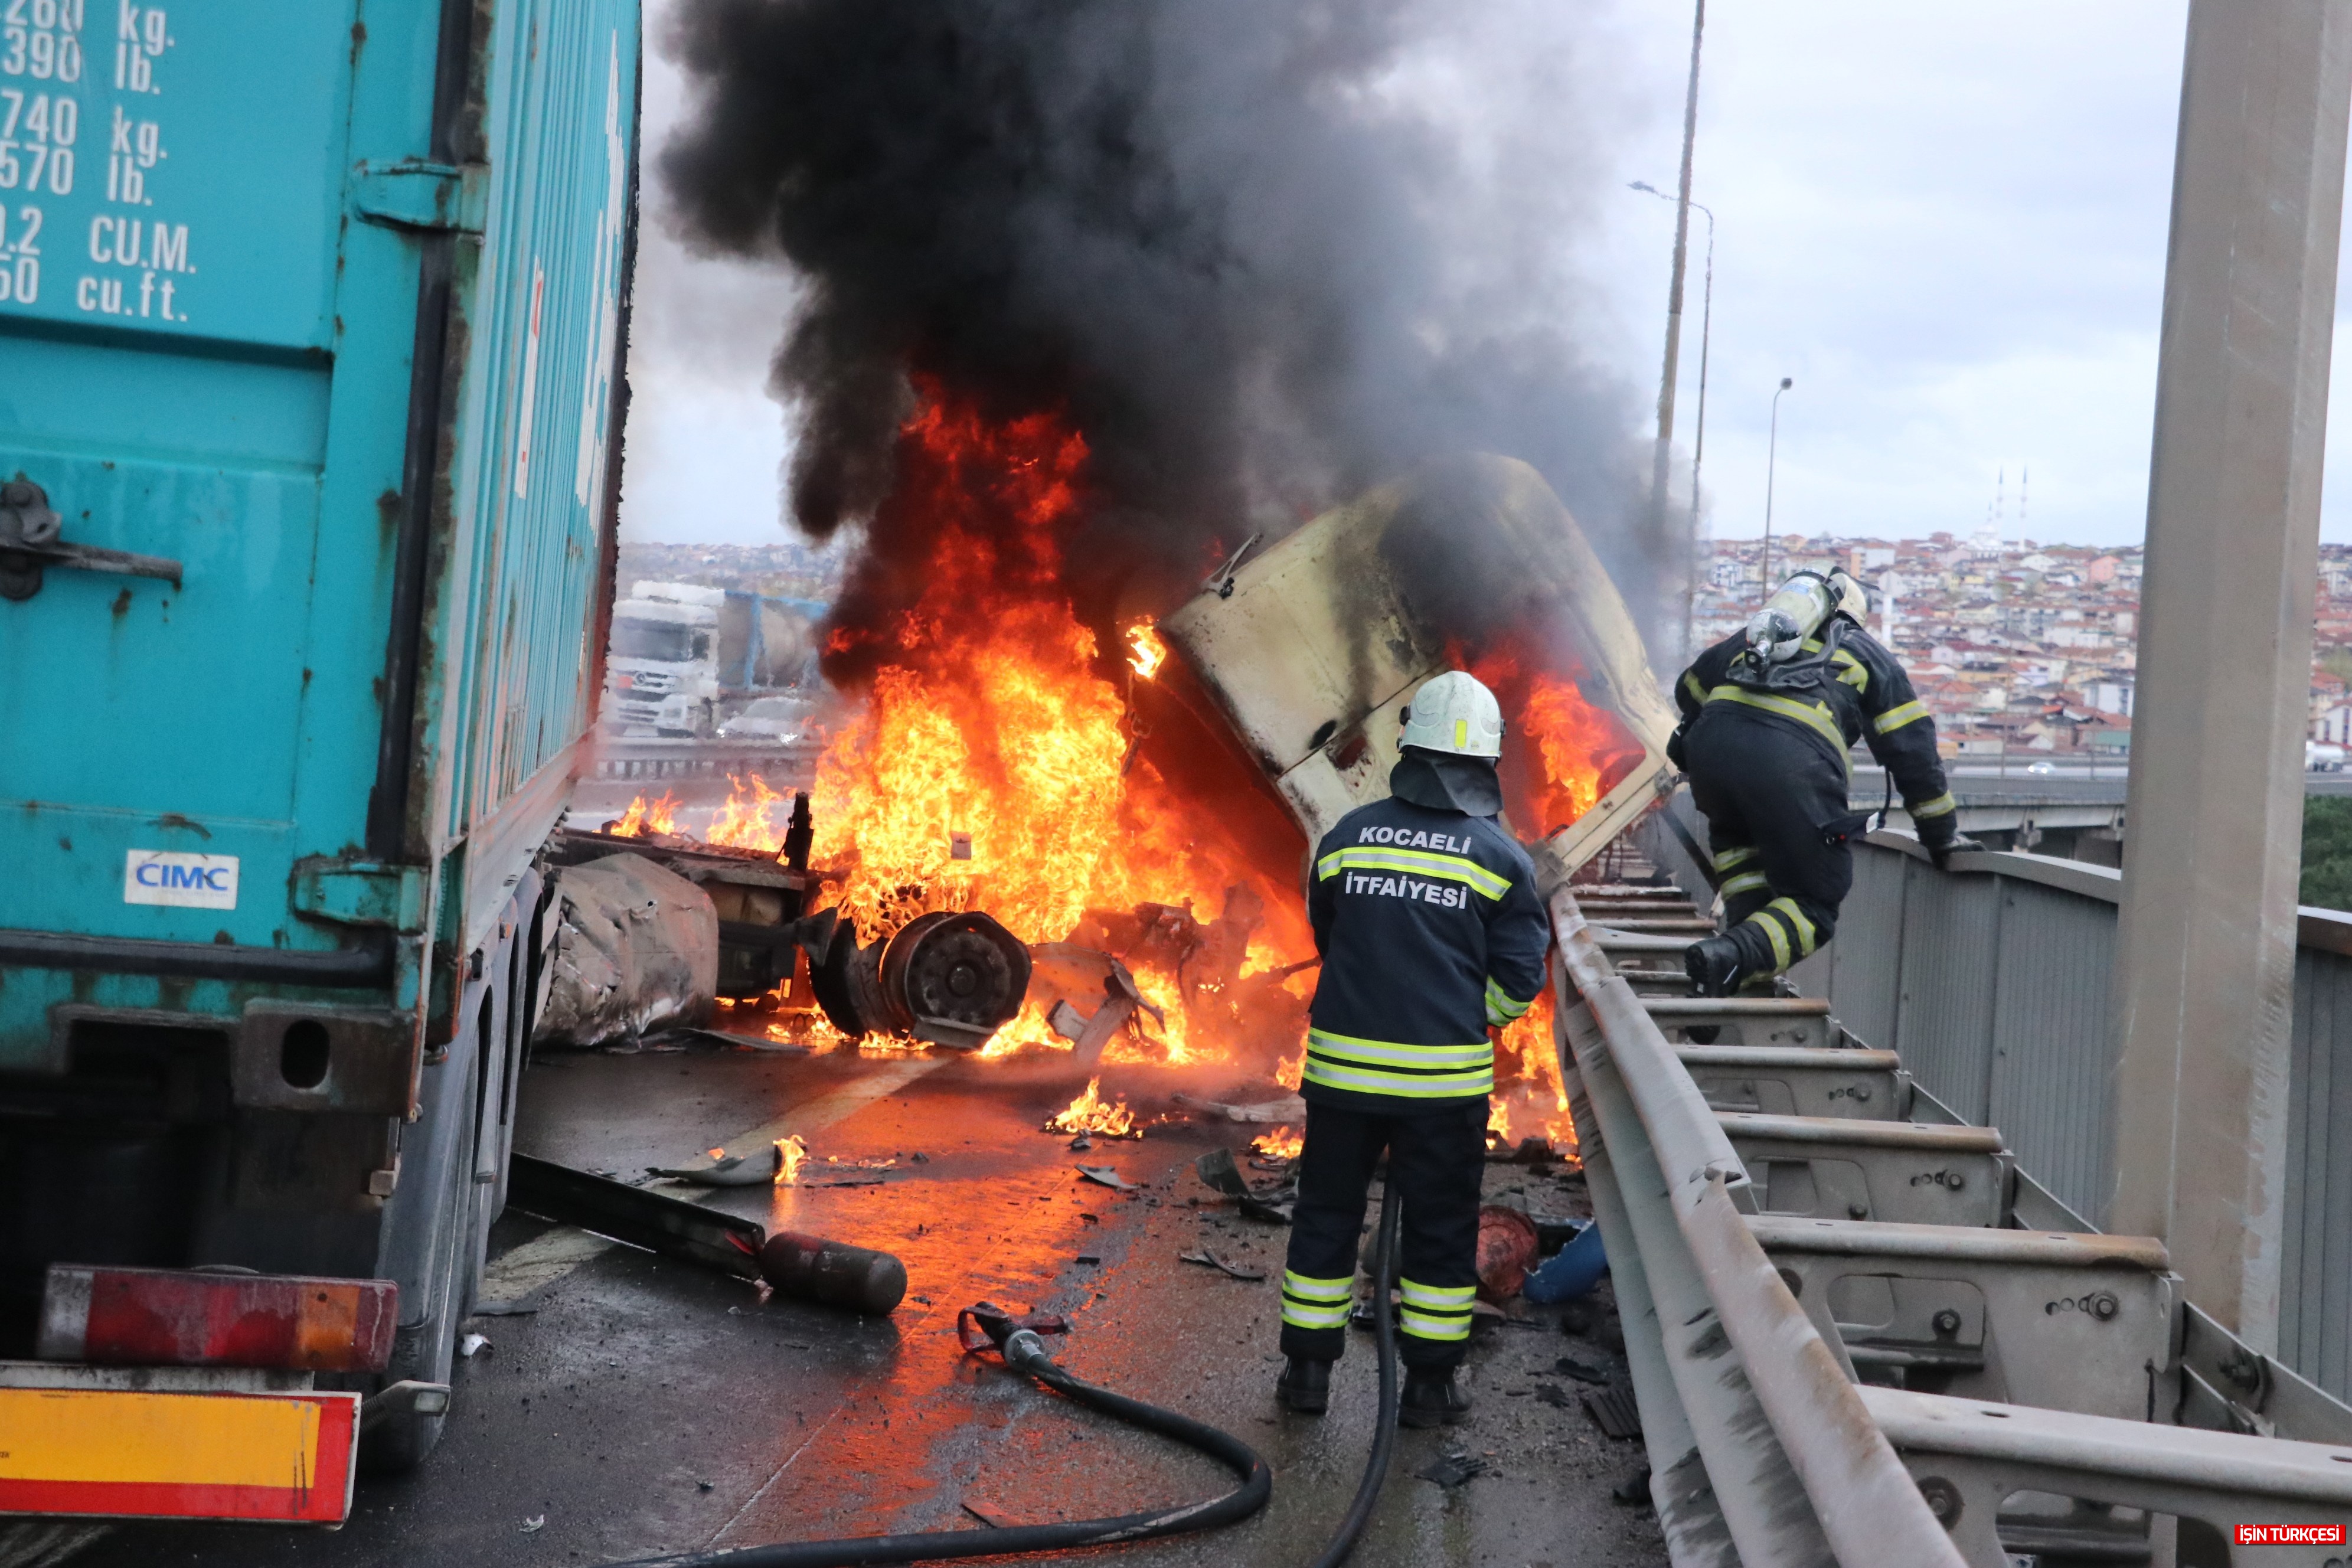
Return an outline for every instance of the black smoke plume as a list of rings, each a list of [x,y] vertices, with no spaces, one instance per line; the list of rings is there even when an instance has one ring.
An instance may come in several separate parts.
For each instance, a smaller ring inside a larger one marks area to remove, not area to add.
[[[774,363],[773,388],[800,416],[788,487],[791,516],[816,539],[855,521],[875,528],[851,596],[875,614],[895,596],[878,558],[922,560],[921,518],[886,505],[916,377],[948,388],[993,417],[1061,408],[1090,443],[1088,521],[1067,552],[1073,567],[1175,587],[1251,531],[1275,532],[1431,455],[1485,448],[1533,462],[1582,521],[1638,608],[1659,552],[1636,535],[1643,479],[1637,398],[1580,357],[1557,278],[1591,168],[1557,153],[1593,66],[1554,36],[1527,53],[1504,34],[1465,52],[1457,32],[1494,8],[1380,0],[681,0],[666,47],[696,83],[697,112],[659,159],[668,205],[691,245],[789,260],[806,289]],[[1460,79],[1433,96],[1465,110],[1453,119],[1411,107],[1416,66],[1451,43]]]

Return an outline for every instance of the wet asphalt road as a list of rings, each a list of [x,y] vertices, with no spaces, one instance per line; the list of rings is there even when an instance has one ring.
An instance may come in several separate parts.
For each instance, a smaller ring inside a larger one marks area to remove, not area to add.
[[[1142,1565],[1308,1563],[1352,1494],[1370,1437],[1373,1373],[1369,1337],[1356,1338],[1322,1422],[1276,1415],[1272,1401],[1283,1229],[1242,1218],[1197,1181],[1189,1163],[1218,1143],[1244,1152],[1253,1128],[1177,1120],[1080,1154],[1037,1126],[1077,1088],[1053,1063],[697,1051],[542,1056],[524,1083],[520,1147],[549,1159],[631,1176],[782,1118],[796,1121],[813,1154],[803,1181],[877,1184],[709,1190],[698,1196],[766,1224],[889,1248],[907,1262],[913,1293],[889,1321],[866,1320],[760,1294],[757,1287],[509,1213],[496,1227],[486,1297],[528,1310],[467,1324],[488,1342],[456,1373],[456,1411],[440,1448],[415,1477],[362,1480],[350,1525],[332,1534],[203,1525],[115,1530],[71,1560],[84,1565],[570,1565],[773,1541],[1092,1517],[1213,1494],[1232,1483],[1214,1463],[1079,1408],[956,1351],[955,1310],[982,1298],[1068,1313],[1075,1330],[1055,1352],[1076,1373],[1224,1426],[1258,1448],[1276,1468],[1275,1500],[1258,1519],[1208,1536],[1146,1545],[1125,1554]],[[1404,1433],[1359,1564],[1647,1568],[1666,1561],[1650,1510],[1609,1496],[1642,1463],[1638,1443],[1603,1438],[1553,1363],[1565,1352],[1624,1373],[1605,1319],[1586,1337],[1564,1337],[1551,1313],[1483,1332],[1467,1371],[1478,1408],[1453,1432]],[[1171,1110],[1171,1090],[1254,1100],[1276,1091],[1216,1074],[1114,1068],[1104,1083],[1150,1113]],[[1581,1184],[1499,1163],[1489,1167],[1489,1194],[1547,1214],[1583,1212]],[[1485,1460],[1490,1471],[1451,1490],[1413,1474],[1447,1450]],[[1268,1272],[1255,1284],[1177,1259],[1205,1243],[1231,1261]],[[1076,1163],[1108,1163],[1140,1188],[1126,1194],[1081,1179]]]

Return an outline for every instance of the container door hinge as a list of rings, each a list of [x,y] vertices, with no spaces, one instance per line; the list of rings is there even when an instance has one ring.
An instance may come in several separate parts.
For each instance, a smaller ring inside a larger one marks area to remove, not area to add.
[[[427,868],[309,858],[295,863],[292,906],[301,916],[349,925],[385,927],[404,935],[421,934],[425,928],[428,885]]]
[[[387,226],[425,232],[480,234],[485,229],[488,168],[480,164],[456,165],[428,163],[411,159],[374,167],[363,162],[354,171],[352,184],[355,209],[363,220]]]

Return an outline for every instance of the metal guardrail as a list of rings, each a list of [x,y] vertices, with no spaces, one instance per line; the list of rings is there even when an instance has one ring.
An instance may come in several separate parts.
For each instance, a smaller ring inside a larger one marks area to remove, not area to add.
[[[1752,1568],[1781,1564],[1964,1566],[1961,1555],[1832,1354],[1751,1233],[1741,1209],[1748,1176],[1705,1098],[1630,985],[1618,975],[1572,896],[1563,889],[1552,901],[1560,1019],[1574,1058],[1570,1094],[1590,1186],[1609,1249],[1663,1527],[1675,1564]]]
[[[1791,973],[1801,991],[1827,998],[1846,1027],[1869,1045],[1896,1051],[1920,1085],[1965,1121],[2000,1126],[2025,1167],[2069,1208],[2100,1224],[2113,1166],[2109,1128],[2113,1047],[2107,1012],[2121,873],[2082,862],[2007,852],[1956,857],[1951,870],[1937,873],[1908,836],[1880,832],[1855,847],[1855,881],[1834,941]],[[2290,1113],[2280,1358],[2338,1399],[2352,1397],[2352,914],[2305,907],[2298,921],[2288,1093]]]
[[[808,775],[823,748],[808,742],[782,745],[747,741],[599,736],[583,773],[600,780],[627,781],[758,774],[775,780]]]
[[[2242,1343],[2184,1300],[2160,1240],[2099,1235],[2020,1168],[1998,1131],[1967,1124],[1888,1052],[1864,1048],[1817,1003],[1743,997],[1697,1009],[1649,944],[1597,923],[1562,889],[1549,910],[1559,952],[1559,1045],[1597,1220],[1603,1226],[1663,1531],[1675,1568],[1777,1563],[1861,1568],[1895,1563],[2010,1568],[2021,1560],[2235,1563],[2226,1542],[2284,1520],[2352,1524],[2352,1408]],[[1712,1047],[1668,1039],[1668,1029],[1822,1027],[1847,1045]],[[2337,1548],[2318,1536],[2264,1554],[2300,1568],[2342,1568]],[[1624,900],[1587,889],[1598,914]],[[1612,952],[1649,959],[1618,970]]]

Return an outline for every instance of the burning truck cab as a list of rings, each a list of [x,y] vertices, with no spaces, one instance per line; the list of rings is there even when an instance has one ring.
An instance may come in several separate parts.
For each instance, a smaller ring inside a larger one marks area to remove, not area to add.
[[[1312,843],[1348,811],[1387,795],[1405,710],[1423,681],[1450,668],[1467,668],[1497,691],[1507,720],[1502,770],[1508,814],[1548,880],[1564,880],[1624,830],[1671,783],[1664,746],[1675,722],[1625,603],[1571,516],[1534,468],[1512,459],[1478,455],[1430,465],[1320,516],[1262,551],[1246,542],[1192,598],[1156,627],[1202,688]]]
[[[1041,498],[982,529],[957,527],[911,542],[924,596],[897,621],[859,716],[827,748],[809,797],[794,808],[800,887],[763,927],[720,910],[722,1005],[819,1013],[834,1037],[940,1046],[996,1057],[1031,1048],[1066,1051],[1081,1071],[1099,1063],[1249,1064],[1291,1084],[1315,959],[1299,890],[1304,851],[1347,810],[1386,795],[1403,710],[1424,679],[1466,667],[1496,691],[1507,719],[1501,768],[1507,818],[1549,882],[1567,879],[1632,824],[1672,776],[1663,750],[1673,721],[1623,599],[1565,507],[1528,465],[1480,455],[1428,465],[1261,546],[1249,539],[1191,596],[1156,621],[1129,601],[1100,638],[1050,578],[971,614],[974,563],[1018,584],[1020,559],[1066,523],[1075,486],[1034,480],[1052,459],[1076,470],[1084,452],[1047,426],[993,429],[945,405],[909,425],[903,471],[940,479],[927,515],[966,517],[1034,483]],[[1505,1034],[1518,1086],[1554,1091],[1523,1109],[1567,1137],[1547,1010],[1540,1005]],[[724,810],[711,837],[767,849],[793,840],[735,830],[782,797],[758,787],[759,803]],[[597,852],[641,839],[635,807]]]
[[[1082,1072],[1100,1060],[1274,1060],[1293,1049],[1314,960],[1297,906],[1304,850],[1349,809],[1386,795],[1404,710],[1423,681],[1448,668],[1468,668],[1496,691],[1507,719],[1502,772],[1509,826],[1532,847],[1546,881],[1566,880],[1632,823],[1672,779],[1664,747],[1674,722],[1623,599],[1571,516],[1532,468],[1497,457],[1474,456],[1429,465],[1317,518],[1267,547],[1250,539],[1165,618],[1128,625],[1120,648],[1131,675],[1123,695],[1100,689],[1108,714],[1094,758],[1124,831],[1061,863],[1053,851],[1087,836],[1084,813],[1036,814],[1019,783],[981,784],[986,766],[968,762],[938,814],[910,817],[896,837],[937,847],[976,837],[940,827],[1029,811],[1030,831],[981,832],[976,859],[877,858],[894,839],[864,822],[820,835],[856,860],[824,907],[776,932],[805,952],[814,996],[835,1030],[1000,1054],[1031,1046],[1069,1050]],[[875,815],[905,809],[937,775],[908,772],[885,737],[905,733],[910,749],[950,723],[979,739],[990,694],[944,704],[946,683],[998,656],[992,648],[942,663],[941,689],[881,682],[859,736],[829,755],[835,800]],[[1538,1009],[1505,1037],[1529,1084],[1553,1087],[1547,1009]],[[1089,752],[1050,726],[1010,748],[1077,760]],[[1100,678],[1074,661],[1058,689],[1085,693]],[[1538,1119],[1565,1134],[1564,1100],[1553,1093]],[[1035,906],[1040,887],[1066,900],[1050,915]],[[901,721],[919,700],[926,723]]]

